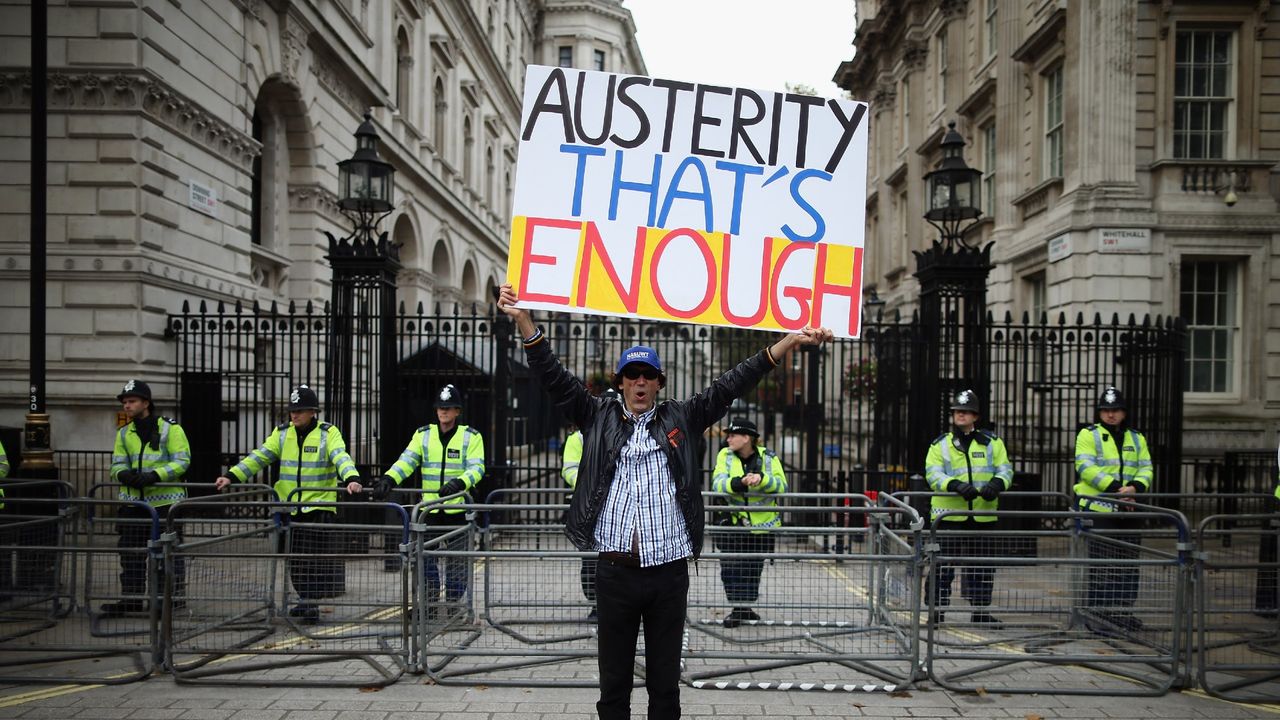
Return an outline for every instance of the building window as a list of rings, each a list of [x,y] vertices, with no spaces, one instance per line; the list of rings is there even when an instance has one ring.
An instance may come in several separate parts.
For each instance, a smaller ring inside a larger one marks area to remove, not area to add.
[[[936,70],[938,111],[945,110],[947,103],[948,44],[947,30],[943,28],[937,36],[937,66]]]
[[[473,170],[473,162],[475,139],[470,115],[464,118],[463,133],[463,178],[469,183],[474,183]]]
[[[990,217],[994,216],[995,198],[996,152],[996,128],[995,123],[991,123],[982,128],[983,147],[984,159],[982,181],[982,200],[984,214]]]
[[[433,89],[434,99],[432,123],[433,143],[437,154],[443,156],[445,152],[446,132],[446,121],[448,105],[443,79],[437,76]]]
[[[899,149],[906,149],[909,144],[910,104],[909,100],[910,84],[908,80],[904,79],[900,82],[897,100],[897,125],[896,130],[899,141],[898,145]]]
[[[984,50],[986,58],[991,58],[996,54],[998,39],[997,14],[998,6],[998,0],[986,0],[986,4],[984,22]]]
[[[1185,384],[1186,391],[1197,393],[1229,393],[1235,390],[1235,361],[1239,339],[1238,308],[1239,297],[1238,286],[1239,264],[1231,261],[1184,261],[1181,269],[1180,312],[1187,324],[1188,342]]]
[[[905,268],[911,245],[910,238],[910,231],[908,219],[908,200],[906,192],[900,192],[897,196],[894,208],[895,214],[896,229],[899,237],[897,253],[897,265]]]
[[[1234,90],[1232,75],[1232,32],[1220,30],[1186,30],[1178,32],[1176,38],[1174,92],[1174,157],[1179,158],[1204,159],[1221,159],[1227,157],[1226,152]]]
[[[411,72],[413,61],[410,51],[409,38],[404,28],[400,28],[396,39],[397,66],[395,90],[397,109],[404,118],[409,112],[410,98]]]
[[[263,168],[262,153],[258,153],[253,156],[251,167],[250,236],[253,245],[262,245],[263,209]],[[251,125],[252,138],[265,148],[263,141],[264,136],[262,119],[257,108],[255,107]]]
[[[604,51],[600,50],[593,50],[593,69],[599,71],[605,71],[605,65],[606,55]]]
[[[1026,305],[1032,323],[1039,323],[1042,317],[1047,311],[1047,285],[1045,273],[1042,271],[1025,276],[1024,281]]]
[[[1044,105],[1044,177],[1049,178],[1063,177],[1063,66],[1059,65],[1044,75],[1045,100]]]
[[[558,51],[558,65],[561,67],[573,67],[573,48],[570,46],[559,46]]]

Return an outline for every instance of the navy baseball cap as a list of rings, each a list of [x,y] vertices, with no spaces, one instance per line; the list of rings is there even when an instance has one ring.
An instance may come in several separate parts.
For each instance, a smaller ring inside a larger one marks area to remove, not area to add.
[[[657,352],[653,347],[638,345],[625,350],[621,355],[618,361],[615,372],[620,373],[626,365],[636,363],[649,365],[659,372],[662,372],[661,362]]]

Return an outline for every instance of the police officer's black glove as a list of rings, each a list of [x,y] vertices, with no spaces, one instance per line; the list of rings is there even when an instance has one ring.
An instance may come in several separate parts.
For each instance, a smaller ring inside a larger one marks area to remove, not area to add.
[[[139,473],[136,486],[140,489],[158,483],[160,480],[158,473],[153,470],[144,470]]]
[[[116,474],[116,481],[128,487],[135,487],[138,477],[138,470],[131,468],[127,468]]]
[[[967,482],[959,480],[952,480],[947,486],[947,491],[957,494],[963,497],[966,501],[971,502],[980,496],[979,491]]]
[[[733,477],[730,481],[730,488],[735,493],[745,493],[747,490],[747,486],[745,485],[743,477]]]
[[[377,479],[369,490],[371,497],[376,501],[381,502],[385,502],[389,500],[396,486],[395,481],[390,477],[384,475]]]
[[[442,497],[456,494],[466,490],[466,483],[461,478],[453,478],[441,485],[438,495]]]
[[[1006,489],[1003,480],[999,478],[991,478],[984,486],[980,492],[982,498],[987,501],[995,501],[1000,493]]]

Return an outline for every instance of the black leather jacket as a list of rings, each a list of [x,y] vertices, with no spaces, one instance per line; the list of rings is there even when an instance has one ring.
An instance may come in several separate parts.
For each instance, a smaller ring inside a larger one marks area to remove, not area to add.
[[[566,534],[578,550],[589,551],[595,548],[595,527],[615,474],[617,459],[632,434],[631,422],[620,399],[607,400],[591,396],[583,384],[560,364],[546,340],[525,349],[529,365],[567,419],[583,429],[584,443],[577,482],[566,521]],[[697,450],[698,442],[707,428],[723,416],[734,399],[751,390],[774,366],[763,350],[726,373],[701,392],[684,401],[667,400],[659,403],[650,425],[651,434],[665,451],[676,488],[676,498],[683,516],[695,558],[702,553],[704,518]]]

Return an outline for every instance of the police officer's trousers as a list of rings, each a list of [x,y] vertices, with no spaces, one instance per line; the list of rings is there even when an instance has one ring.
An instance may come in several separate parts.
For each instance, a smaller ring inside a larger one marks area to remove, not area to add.
[[[338,545],[335,536],[341,532],[326,526],[336,521],[336,513],[323,510],[313,510],[292,515],[290,520],[288,569],[291,582],[297,595],[304,600],[313,600],[336,597],[345,591],[345,567],[342,559],[325,557],[306,557],[310,555],[328,555],[334,553]]]
[[[120,579],[121,590],[124,595],[145,595],[147,587],[147,545],[153,539],[150,513],[143,507],[136,505],[124,505],[119,507],[116,526],[118,537],[117,547],[121,550],[119,558],[121,568]],[[179,556],[174,559],[174,595],[185,595],[185,559]],[[158,530],[163,533],[170,506],[155,508],[161,526]],[[158,579],[162,578],[164,570],[162,563],[158,568]],[[159,587],[156,595],[161,594]]]
[[[737,606],[753,604],[758,598],[763,568],[765,560],[761,558],[726,558],[720,560],[720,573],[727,599],[731,605]],[[767,554],[773,552],[773,535],[765,533],[734,532],[725,534],[720,540],[718,549],[726,553],[738,553]]]
[[[1087,608],[1116,608],[1133,606],[1138,595],[1140,568],[1136,566],[1110,565],[1103,562],[1090,563],[1088,574]],[[1116,531],[1136,527],[1133,522],[1126,522],[1121,511],[1111,512],[1096,512],[1092,513],[1093,527],[1097,534],[1091,533],[1086,537],[1088,558],[1095,561],[1139,559],[1141,538],[1138,533]]]
[[[426,524],[436,529],[432,537],[437,537],[450,533],[455,533],[443,542],[429,542],[424,560],[426,575],[426,588],[429,597],[437,597],[442,580],[440,565],[443,564],[443,582],[446,601],[454,602],[459,600],[466,594],[471,559],[463,557],[449,557],[439,561],[432,556],[432,550],[455,551],[464,551],[468,549],[468,534],[457,529],[467,524],[466,512],[449,513],[440,511],[426,513]]]
[[[926,582],[927,597],[933,597],[934,604],[940,607],[949,605],[955,576],[958,566],[961,578],[961,594],[970,605],[976,607],[985,607],[991,605],[994,585],[995,567],[988,563],[973,563],[955,560],[936,563]],[[978,522],[967,518],[962,521],[943,521],[938,523],[939,530],[938,539],[940,555],[952,557],[996,557],[998,542],[989,535],[997,526],[997,522]]]

